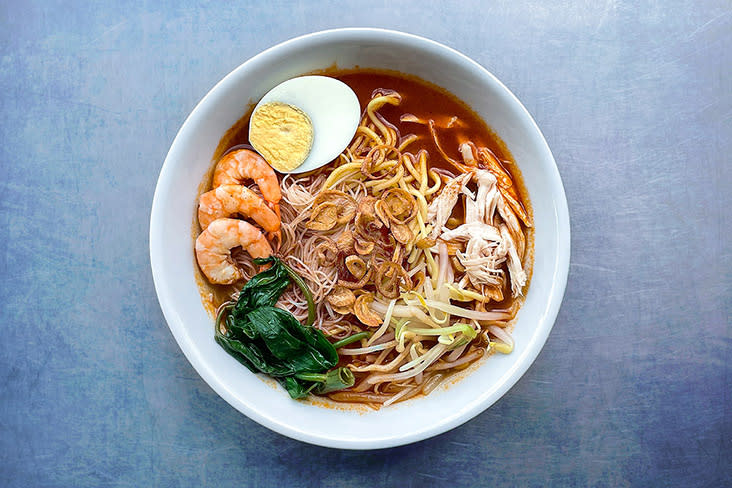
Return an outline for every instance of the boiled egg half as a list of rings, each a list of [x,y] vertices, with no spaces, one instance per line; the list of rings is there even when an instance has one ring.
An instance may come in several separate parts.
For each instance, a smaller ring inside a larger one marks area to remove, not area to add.
[[[301,173],[314,170],[334,160],[348,146],[358,127],[361,116],[360,104],[354,91],[346,84],[336,79],[324,76],[303,76],[288,80],[278,85],[265,94],[252,112],[249,127],[249,142],[274,169],[282,173]]]

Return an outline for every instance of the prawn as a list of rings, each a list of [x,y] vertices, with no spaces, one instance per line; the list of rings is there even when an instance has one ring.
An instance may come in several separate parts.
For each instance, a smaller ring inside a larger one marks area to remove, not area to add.
[[[523,206],[520,202],[519,197],[510,175],[504,168],[491,150],[487,148],[482,147],[478,149],[478,161],[497,178],[499,191],[515,213],[527,227],[531,227],[531,222]]]
[[[278,179],[272,167],[256,152],[246,149],[239,149],[224,155],[215,167],[213,178],[213,189],[223,185],[237,184],[241,185],[247,178],[255,181],[264,198],[279,217],[279,203],[281,199],[281,192]]]
[[[256,227],[245,221],[227,218],[222,218],[212,221],[196,240],[195,247],[196,257],[201,270],[212,284],[231,284],[243,278],[242,272],[235,264],[231,256],[231,249],[240,246],[254,258],[269,257],[272,253],[272,249],[261,231]]]
[[[268,207],[263,199],[247,187],[240,185],[223,185],[201,195],[199,201],[198,216],[201,227],[205,230],[213,220],[225,217],[229,217],[238,213],[252,219],[268,232],[273,233],[279,231],[281,222],[275,213]]]

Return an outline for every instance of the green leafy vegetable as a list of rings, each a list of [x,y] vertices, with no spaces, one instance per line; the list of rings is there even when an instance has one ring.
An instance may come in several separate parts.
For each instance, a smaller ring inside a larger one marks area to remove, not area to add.
[[[324,393],[354,386],[354,377],[350,370],[343,368],[331,369],[337,365],[339,357],[335,348],[320,331],[310,326],[315,318],[315,307],[310,292],[303,280],[291,269],[275,257],[254,260],[256,264],[272,264],[269,268],[253,277],[242,289],[236,303],[225,305],[217,318],[215,341],[231,355],[253,372],[265,373],[275,378],[285,387],[292,398],[306,397],[310,391]],[[281,295],[293,280],[299,286],[308,300],[309,309],[308,320],[304,327],[290,312],[274,307]],[[226,331],[221,330],[222,320]]]
[[[330,392],[339,390],[353,386],[355,379],[352,372],[347,368],[338,368],[332,370],[325,374],[305,373],[296,374],[297,379],[316,382],[313,391],[319,394],[324,394]]]

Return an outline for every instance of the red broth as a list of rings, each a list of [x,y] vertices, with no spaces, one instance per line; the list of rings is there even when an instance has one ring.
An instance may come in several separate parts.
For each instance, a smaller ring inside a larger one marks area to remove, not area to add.
[[[403,102],[398,106],[385,105],[378,112],[396,126],[402,136],[416,134],[419,138],[408,146],[408,151],[414,153],[422,149],[430,153],[429,166],[439,168],[455,173],[455,169],[441,156],[426,125],[410,122],[400,122],[400,117],[407,112],[423,120],[434,119],[438,125],[444,125],[452,116],[460,120],[459,126],[437,130],[440,145],[452,159],[463,160],[457,149],[461,141],[470,140],[480,147],[488,147],[503,163],[504,168],[510,173],[527,213],[531,216],[532,211],[520,173],[514,162],[511,154],[503,142],[473,110],[451,93],[435,85],[413,76],[389,71],[365,69],[342,70],[330,69],[314,73],[340,79],[353,89],[364,110],[375,89],[395,90],[400,93]],[[256,101],[250,106],[239,120],[223,135],[213,155],[211,169],[199,188],[199,194],[210,189],[214,166],[223,154],[236,145],[249,145],[248,134],[249,120]],[[205,306],[212,314],[218,305],[226,301],[231,290],[231,286],[210,285],[200,272],[197,278]],[[525,258],[526,271],[530,278],[533,259],[533,228],[525,229],[527,237],[527,250]],[[512,301],[509,292],[504,303],[494,304],[492,308],[508,307]],[[201,231],[195,217],[192,232],[194,240]],[[460,218],[460,206],[455,207],[455,216]]]

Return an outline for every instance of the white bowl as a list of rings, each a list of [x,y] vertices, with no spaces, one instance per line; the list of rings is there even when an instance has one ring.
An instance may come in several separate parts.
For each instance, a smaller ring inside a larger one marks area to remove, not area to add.
[[[171,331],[189,361],[205,381],[231,405],[255,421],[286,436],[322,446],[352,449],[384,448],[418,441],[441,433],[462,424],[492,405],[516,383],[536,358],[553,326],[565,290],[570,254],[570,232],[568,210],[562,183],[550,149],[535,122],[519,100],[491,73],[461,53],[433,41],[400,32],[362,28],[324,31],[293,39],[262,52],[232,71],[201,100],[180,129],[163,164],[154,196],[150,227],[150,249],[152,270],[158,299]],[[535,232],[535,259],[531,284],[513,332],[516,344],[513,354],[491,356],[464,378],[421,398],[375,411],[327,408],[291,400],[284,390],[250,373],[214,342],[212,319],[202,305],[194,273],[192,221],[197,202],[197,191],[221,137],[242,115],[250,102],[255,102],[272,87],[289,78],[335,65],[340,68],[359,67],[381,68],[412,74],[449,90],[473,108],[504,141],[521,170],[534,212]]]

